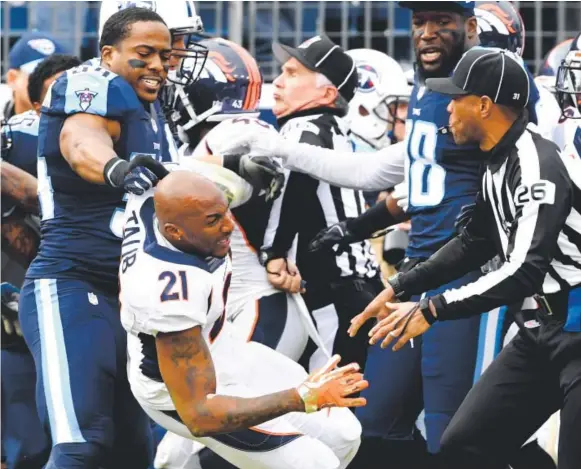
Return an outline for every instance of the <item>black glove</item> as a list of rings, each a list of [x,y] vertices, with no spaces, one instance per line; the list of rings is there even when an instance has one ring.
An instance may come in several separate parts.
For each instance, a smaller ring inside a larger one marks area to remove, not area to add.
[[[308,246],[309,252],[316,252],[325,249],[331,249],[337,244],[336,255],[340,255],[347,250],[350,244],[359,241],[352,232],[348,229],[348,221],[351,219],[347,219],[322,230],[312,239]]]
[[[224,167],[236,173],[251,185],[259,192],[264,191],[265,197],[267,201],[276,199],[281,194],[285,179],[283,169],[279,162],[269,157],[262,156],[242,155],[224,155]]]
[[[464,229],[466,228],[472,217],[473,212],[476,206],[476,203],[466,205],[462,206],[461,210],[456,218],[455,225],[455,229],[458,234],[461,234]]]
[[[4,330],[4,333],[10,336],[14,334],[21,337],[22,333],[18,318],[18,304],[20,295],[18,289],[12,285],[4,281],[1,285],[1,312],[2,326]]]
[[[153,158],[149,155],[139,154],[129,162],[128,171],[124,179],[123,184],[124,190],[137,195],[141,195],[145,192],[153,187],[169,173],[162,163]]]

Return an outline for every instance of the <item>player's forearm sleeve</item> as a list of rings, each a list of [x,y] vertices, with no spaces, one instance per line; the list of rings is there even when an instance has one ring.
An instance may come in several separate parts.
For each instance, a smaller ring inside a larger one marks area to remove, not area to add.
[[[461,288],[449,290],[433,298],[439,320],[454,319],[479,314],[503,305],[511,304],[542,291],[543,283],[558,245],[557,240],[571,209],[573,197],[571,182],[562,166],[548,161],[541,161],[540,172],[544,177],[547,194],[554,189],[554,201],[552,195],[540,202],[531,200],[521,205],[516,220],[517,228],[509,243],[509,258],[499,270],[489,273],[478,280]],[[512,187],[513,193],[521,183],[520,179]]]
[[[303,143],[298,143],[286,140],[285,146],[281,151],[285,166],[292,170],[309,174],[313,177],[333,185],[359,190],[382,190],[393,187],[404,180],[405,150],[405,143],[401,142],[378,151],[355,154],[351,152],[342,152],[323,148]]]
[[[467,233],[463,233],[450,241],[426,261],[419,264],[408,272],[401,275],[399,279],[402,290],[408,295],[416,295],[448,283],[480,267],[494,256],[495,250],[488,241],[483,239],[471,239]]]

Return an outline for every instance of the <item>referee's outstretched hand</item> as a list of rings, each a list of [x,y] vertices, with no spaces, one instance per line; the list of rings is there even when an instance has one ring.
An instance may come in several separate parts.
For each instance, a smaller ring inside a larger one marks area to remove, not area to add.
[[[426,321],[416,302],[406,302],[404,303],[386,303],[384,307],[389,311],[388,316],[381,320],[373,327],[369,333],[370,339],[369,344],[374,345],[382,339],[381,348],[386,348],[393,340],[397,340],[392,351],[400,350],[408,341],[424,333],[430,328],[430,324]]]
[[[372,318],[376,318],[379,321],[383,320],[391,313],[391,309],[385,306],[395,298],[395,295],[392,287],[388,285],[365,309],[364,311],[351,319],[351,324],[348,330],[349,337],[354,337],[365,322]]]

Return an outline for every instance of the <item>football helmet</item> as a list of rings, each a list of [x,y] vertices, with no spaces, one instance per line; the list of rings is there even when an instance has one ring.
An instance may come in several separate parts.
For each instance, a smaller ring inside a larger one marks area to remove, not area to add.
[[[103,0],[100,7],[99,28],[99,37],[101,37],[104,24],[115,13],[124,9],[133,7],[146,8],[156,12],[160,15],[170,30],[173,42],[172,55],[179,59],[188,58],[197,61],[198,65],[189,71],[183,71],[183,60],[176,61],[176,65],[171,65],[167,80],[174,83],[186,84],[198,78],[192,74],[191,70],[201,70],[207,55],[207,50],[201,46],[196,41],[197,36],[204,32],[202,20],[197,14],[193,0],[135,1]],[[180,45],[175,45],[177,40]]]
[[[523,55],[525,44],[525,30],[523,21],[517,9],[508,1],[477,1],[474,10],[477,21],[478,34],[480,41],[480,45],[486,47],[495,47],[508,50],[521,56]]]
[[[558,69],[555,88],[558,102],[563,112],[563,117],[570,118],[579,118],[581,111],[581,33],[571,42],[570,49]],[[577,113],[567,111],[571,106],[577,109]]]
[[[381,148],[390,144],[391,137],[389,134],[395,123],[401,121],[396,115],[397,106],[401,103],[410,101],[411,88],[401,67],[396,61],[387,55],[378,51],[369,49],[354,49],[347,52],[353,59],[357,68],[358,78],[358,85],[354,96],[349,105],[349,110],[346,118],[351,132],[375,148]]]
[[[174,110],[171,119],[177,127],[181,141],[190,142],[197,131],[192,132],[197,125],[205,121],[216,122],[242,115],[247,115],[251,117],[259,117],[258,104],[260,99],[263,79],[257,63],[247,50],[235,43],[222,38],[203,39],[199,44],[208,49],[208,58],[205,62],[197,80],[184,86],[176,86],[176,91]],[[198,66],[187,58],[183,62],[184,69]]]

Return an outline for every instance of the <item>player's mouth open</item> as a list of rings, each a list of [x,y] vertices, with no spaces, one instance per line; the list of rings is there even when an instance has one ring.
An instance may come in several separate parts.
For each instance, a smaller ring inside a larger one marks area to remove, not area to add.
[[[147,88],[153,91],[157,91],[160,88],[162,81],[160,78],[152,77],[144,77],[140,79],[143,82]]]
[[[218,245],[224,247],[229,247],[230,245],[230,236],[227,237],[223,239],[218,242]]]
[[[431,63],[435,62],[439,60],[442,54],[441,53],[441,49],[433,47],[427,47],[422,50],[420,54],[421,58],[424,63]]]

